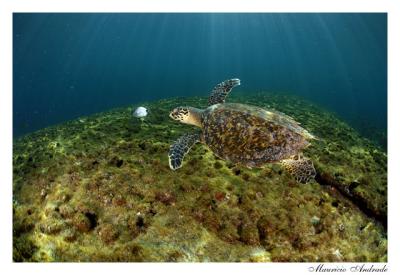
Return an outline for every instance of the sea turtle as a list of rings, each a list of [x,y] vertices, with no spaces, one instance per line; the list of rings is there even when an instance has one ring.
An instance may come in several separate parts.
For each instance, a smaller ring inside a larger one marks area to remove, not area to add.
[[[180,169],[184,157],[195,143],[200,142],[208,146],[217,157],[226,160],[249,167],[259,167],[267,163],[281,163],[298,182],[305,183],[315,177],[316,173],[312,161],[301,154],[302,149],[306,148],[315,137],[302,127],[292,118],[282,113],[254,106],[237,103],[225,103],[225,99],[232,89],[240,84],[240,80],[235,78],[223,81],[213,89],[208,102],[209,107],[203,110],[192,107],[177,107],[170,112],[170,117],[182,123],[194,125],[201,128],[202,132],[188,133],[180,137],[171,145],[169,153],[169,165],[172,170]]]

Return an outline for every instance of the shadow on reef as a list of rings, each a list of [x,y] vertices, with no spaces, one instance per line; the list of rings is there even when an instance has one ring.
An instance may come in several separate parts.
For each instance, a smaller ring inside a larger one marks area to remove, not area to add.
[[[267,165],[261,169],[247,169],[218,159],[204,146],[197,144],[187,156],[183,167],[176,171],[169,170],[167,155],[171,142],[192,127],[172,121],[168,116],[170,109],[180,105],[206,107],[207,98],[176,98],[142,104],[150,110],[144,121],[132,118],[132,108],[121,108],[79,119],[38,131],[14,141],[13,168],[13,261],[221,261],[236,262],[365,261],[387,261],[386,217],[387,213],[387,155],[333,115],[297,97],[269,94],[248,96],[230,96],[229,102],[242,102],[275,109],[294,117],[308,130],[321,139],[305,150],[305,155],[314,161],[318,174],[315,181],[305,185],[296,183],[279,165]]]

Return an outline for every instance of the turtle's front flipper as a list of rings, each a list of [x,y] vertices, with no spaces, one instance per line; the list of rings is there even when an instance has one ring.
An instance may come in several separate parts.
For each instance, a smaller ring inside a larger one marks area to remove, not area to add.
[[[169,165],[172,170],[175,170],[181,167],[184,157],[189,151],[194,144],[200,141],[200,136],[199,132],[194,134],[186,134],[177,139],[170,147],[169,154],[168,153],[169,159]]]
[[[316,176],[316,171],[314,167],[313,162],[309,159],[302,156],[295,156],[295,157],[288,159],[282,160],[281,163],[290,174],[294,176],[297,182],[302,183],[306,183],[308,182]]]
[[[232,79],[226,80],[220,83],[216,86],[213,89],[208,102],[209,106],[220,103],[224,103],[226,97],[234,87],[240,85],[240,80],[236,78]]]

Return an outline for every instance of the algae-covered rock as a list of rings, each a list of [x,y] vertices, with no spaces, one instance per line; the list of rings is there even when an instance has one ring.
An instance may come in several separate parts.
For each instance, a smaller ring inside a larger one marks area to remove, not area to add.
[[[314,161],[317,172],[316,180],[306,185],[299,184],[277,164],[271,164],[261,168],[249,169],[218,159],[206,146],[196,145],[186,157],[182,168],[173,172],[169,167],[167,154],[171,143],[182,134],[192,130],[191,126],[176,123],[168,118],[169,111],[176,106],[186,105],[203,108],[207,106],[207,98],[180,98],[140,104],[149,110],[148,116],[139,121],[132,116],[132,108],[120,108],[71,121],[35,132],[14,141],[13,170],[13,255],[14,261],[226,261],[238,262],[300,261],[387,261],[386,219],[387,213],[387,154],[332,114],[297,97],[264,93],[260,95],[230,97],[229,101],[251,104],[275,109],[291,116],[319,138],[303,153]]]

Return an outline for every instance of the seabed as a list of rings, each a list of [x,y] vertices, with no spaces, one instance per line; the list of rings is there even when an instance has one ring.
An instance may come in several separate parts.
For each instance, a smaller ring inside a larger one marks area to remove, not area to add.
[[[132,118],[132,107],[115,109],[44,129],[15,140],[13,158],[13,261],[46,262],[83,261],[186,262],[208,261],[217,262],[338,262],[342,261],[375,262],[387,261],[387,237],[386,228],[387,206],[387,154],[332,114],[300,98],[285,95],[261,94],[252,96],[230,96],[227,101],[246,103],[275,109],[293,117],[318,138],[303,154],[313,160],[317,171],[317,178],[309,184],[299,184],[277,164],[266,165],[263,169],[248,169],[218,159],[204,146],[197,143],[186,157],[182,168],[175,171],[169,170],[167,154],[170,144],[184,132],[191,131],[193,127],[172,121],[168,115],[172,108],[183,105],[202,107],[207,106],[207,98],[176,98],[141,104],[149,109],[149,115],[143,120]]]

